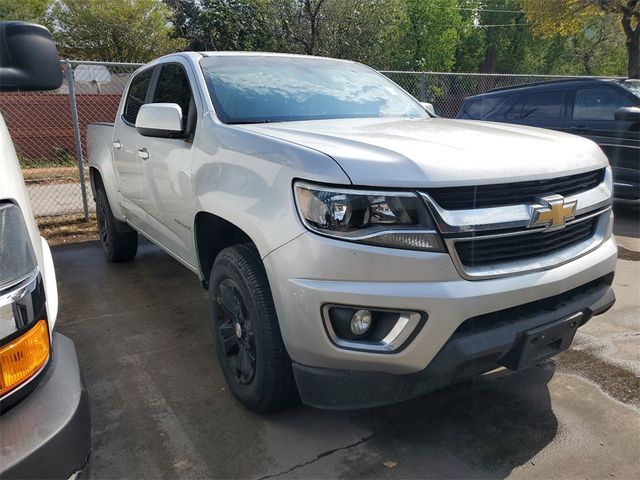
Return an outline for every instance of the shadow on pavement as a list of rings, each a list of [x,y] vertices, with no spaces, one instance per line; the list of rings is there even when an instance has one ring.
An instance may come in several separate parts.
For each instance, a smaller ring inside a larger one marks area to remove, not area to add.
[[[380,466],[388,459],[397,463],[393,470],[393,478],[505,478],[515,468],[530,462],[532,458],[554,440],[558,429],[558,421],[552,410],[547,384],[556,369],[552,366],[539,367],[515,374],[500,372],[467,382],[399,404],[380,408],[348,412],[325,412],[302,406],[294,410],[273,415],[268,420],[276,426],[282,424],[298,424],[298,428],[288,432],[291,445],[305,437],[319,435],[334,423],[337,416],[344,424],[347,416],[349,429],[363,432],[364,441],[347,444],[349,448],[358,445],[357,451],[352,451],[333,466],[332,474],[344,478],[383,478],[388,471]],[[300,478],[312,478],[322,474],[325,467],[306,471],[299,471]],[[295,470],[290,467],[285,471],[293,476]]]
[[[162,478],[171,477],[262,478],[276,476],[307,478],[348,477],[388,478],[505,477],[516,467],[527,463],[557,436],[558,423],[550,404],[548,385],[555,368],[538,367],[513,375],[499,372],[397,405],[358,411],[324,411],[302,406],[268,416],[257,416],[239,405],[226,388],[217,362],[209,329],[207,296],[194,275],[155,247],[144,242],[134,263],[114,265],[105,262],[99,243],[95,242],[53,248],[60,290],[60,311],[57,328],[75,341],[91,401],[94,446],[93,461],[94,478]],[[380,465],[388,458],[399,464],[391,470]]]

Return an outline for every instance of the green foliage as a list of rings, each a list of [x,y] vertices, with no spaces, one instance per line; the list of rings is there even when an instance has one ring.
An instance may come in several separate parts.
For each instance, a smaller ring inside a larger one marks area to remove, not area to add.
[[[319,32],[316,52],[321,55],[354,60],[373,65],[379,63],[379,53],[386,46],[380,33],[387,28],[389,15],[396,7],[396,2],[387,0],[330,0],[325,3],[319,25]]]
[[[63,55],[95,60],[130,62],[145,62],[161,55],[182,49],[186,41],[170,37],[173,30],[169,22],[172,12],[161,0],[57,0],[53,5],[49,15],[50,22],[55,26],[53,34]]]
[[[478,27],[466,30],[457,52],[456,68],[461,71],[479,70],[489,72],[582,75],[625,75],[624,36],[616,18],[609,15],[592,15],[580,17],[581,27],[569,35],[551,34],[541,36],[537,20],[530,17],[521,0],[466,0],[465,7],[476,9],[471,15],[475,16]],[[530,0],[542,11],[555,11],[554,6],[560,0]],[[572,18],[569,23],[576,21]]]
[[[567,25],[578,22],[580,27],[569,36],[556,34],[540,35],[540,24],[523,5],[544,4],[538,11],[554,11],[553,5],[559,2],[589,3],[593,0],[203,0],[165,0],[174,11],[175,35],[187,39],[194,50],[260,50],[302,53],[352,59],[382,69],[457,71],[511,73],[622,75],[625,69],[624,34],[614,15],[588,13],[566,21]],[[611,0],[611,2],[627,2],[636,0]]]
[[[356,60],[380,69],[588,75],[624,75],[628,68],[629,34],[637,36],[640,2],[635,0],[175,0],[0,0],[0,18],[33,21],[48,24],[58,42],[63,56],[114,61],[146,61],[163,54],[183,49],[212,50],[276,51],[320,55]]]
[[[53,0],[0,0],[0,21],[23,21],[44,24],[47,10]]]
[[[186,39],[191,50],[228,50],[232,51],[243,50],[248,51],[273,48],[279,45],[277,32],[278,20],[275,16],[276,11],[272,2],[257,0],[166,0],[167,4],[173,9],[173,16],[172,20],[175,27],[175,36]]]
[[[538,37],[544,39],[568,39],[568,50],[574,52],[582,61],[583,69],[590,74],[595,71],[618,72],[622,60],[620,51],[626,47],[626,72],[629,77],[640,78],[640,0],[524,0],[523,7],[528,19],[533,25],[533,30]]]
[[[460,34],[462,22],[457,0],[400,0],[393,5],[386,16],[388,27],[382,34],[384,39],[382,50],[378,52],[379,57],[378,66],[383,68],[403,70],[449,70],[454,67],[456,50],[460,40]]]

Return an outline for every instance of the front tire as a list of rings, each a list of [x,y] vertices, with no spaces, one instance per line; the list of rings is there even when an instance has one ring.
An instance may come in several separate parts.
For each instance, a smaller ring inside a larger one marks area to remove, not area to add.
[[[256,249],[250,245],[237,245],[223,250],[216,258],[209,281],[209,294],[212,304],[213,327],[218,359],[229,388],[239,401],[249,409],[261,413],[275,411],[293,403],[297,396],[290,359],[284,346],[265,270]]]
[[[138,244],[138,235],[136,231],[119,232],[117,226],[117,221],[113,215],[111,210],[105,193],[103,189],[98,189],[96,193],[96,213],[100,240],[104,251],[108,261],[114,263],[125,262],[134,258],[137,252]]]

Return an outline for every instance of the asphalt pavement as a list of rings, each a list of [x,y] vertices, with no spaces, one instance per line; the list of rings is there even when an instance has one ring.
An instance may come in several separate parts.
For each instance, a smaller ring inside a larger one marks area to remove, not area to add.
[[[107,264],[97,241],[53,248],[60,293],[60,310],[57,329],[75,341],[91,401],[93,425],[93,478],[499,478],[640,478],[640,237],[636,210],[617,212],[616,228],[625,253],[619,262],[613,287],[619,300],[610,312],[595,318],[580,330],[571,349],[546,364],[519,373],[499,372],[394,406],[348,412],[324,411],[301,405],[280,413],[261,416],[247,411],[231,397],[218,366],[209,327],[207,296],[194,275],[150,243],[142,243],[136,260],[126,264]]]

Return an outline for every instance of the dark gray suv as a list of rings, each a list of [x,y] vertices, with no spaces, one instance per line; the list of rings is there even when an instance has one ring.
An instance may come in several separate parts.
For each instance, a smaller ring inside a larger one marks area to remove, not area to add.
[[[613,170],[615,198],[640,203],[640,80],[569,79],[560,81],[538,83],[497,89],[487,93],[467,98],[458,113],[456,118],[512,123],[540,127],[577,134],[595,141],[607,155]]]

